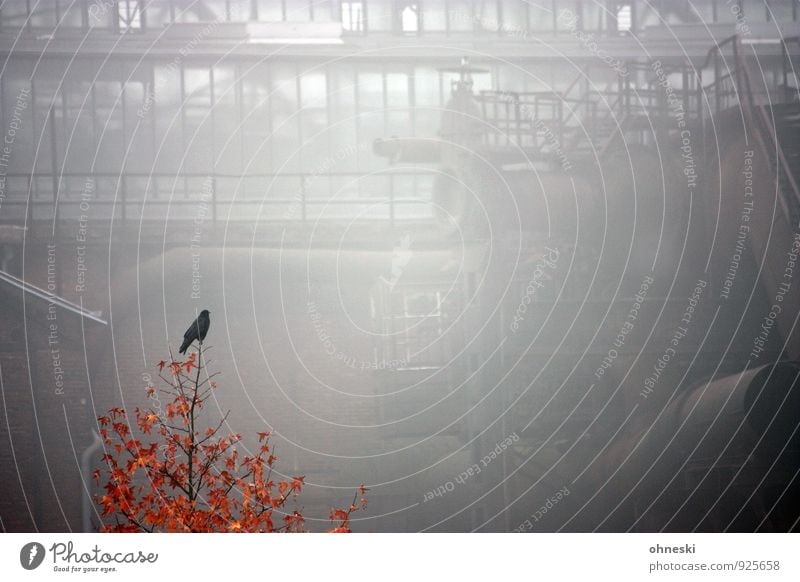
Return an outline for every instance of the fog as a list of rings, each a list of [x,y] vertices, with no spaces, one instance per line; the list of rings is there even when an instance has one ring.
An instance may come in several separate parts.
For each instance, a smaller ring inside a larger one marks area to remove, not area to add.
[[[80,3],[75,13],[62,1],[29,13],[25,2],[8,1],[0,11],[3,148],[0,152],[0,375],[4,414],[0,416],[0,516],[6,531],[94,531],[109,521],[94,499],[103,492],[90,473],[104,464],[97,419],[112,407],[152,409],[147,386],[164,387],[158,363],[174,361],[185,330],[203,308],[210,311],[210,329],[203,342],[202,374],[217,383],[200,421],[243,436],[236,447],[243,457],[258,449],[257,432],[272,431],[275,479],[306,478],[297,502],[310,531],[326,531],[331,507],[348,507],[359,485],[367,485],[367,507],[352,515],[352,530],[364,532],[797,531],[799,360],[797,270],[800,241],[797,45],[798,20],[789,3],[775,3],[774,14],[746,5],[746,22],[712,0],[656,10],[647,3],[552,2],[542,9],[520,0],[489,2],[206,2]]]

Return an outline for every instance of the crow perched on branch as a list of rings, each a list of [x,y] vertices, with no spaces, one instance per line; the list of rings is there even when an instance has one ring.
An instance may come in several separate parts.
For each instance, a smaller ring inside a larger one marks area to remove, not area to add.
[[[210,325],[209,310],[202,310],[197,318],[190,326],[185,333],[183,342],[179,350],[179,353],[184,354],[191,344],[196,340],[202,343],[209,329]]]

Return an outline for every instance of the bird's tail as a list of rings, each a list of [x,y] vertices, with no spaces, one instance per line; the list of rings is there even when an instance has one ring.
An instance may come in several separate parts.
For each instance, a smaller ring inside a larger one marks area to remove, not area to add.
[[[191,343],[190,341],[184,340],[179,350],[180,355],[181,354],[185,354],[186,351]]]

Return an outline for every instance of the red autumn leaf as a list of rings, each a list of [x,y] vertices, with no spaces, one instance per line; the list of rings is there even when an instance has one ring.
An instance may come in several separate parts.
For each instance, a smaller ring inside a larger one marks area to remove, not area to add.
[[[180,372],[193,370],[202,371],[202,360],[194,352],[183,362],[161,360],[158,365],[160,372],[169,365],[174,375],[170,378],[161,377],[167,387],[160,391],[169,396],[163,404],[153,397],[156,393],[155,387],[147,385],[146,395],[158,404],[157,410],[135,408],[135,423],[129,425],[124,408],[114,407],[106,415],[98,417],[99,431],[107,448],[102,457],[102,467],[93,471],[93,477],[104,492],[95,499],[101,507],[104,524],[101,531],[131,532],[142,531],[177,532],[241,532],[304,531],[305,520],[300,512],[290,506],[287,496],[299,496],[305,483],[302,475],[278,483],[276,496],[274,482],[270,480],[271,469],[277,460],[267,443],[272,432],[257,432],[259,450],[240,461],[234,445],[242,440],[241,433],[221,434],[219,423],[198,427],[208,391],[203,392],[201,382],[193,382]],[[350,513],[359,509],[356,503],[360,494],[363,508],[366,488],[362,484],[348,510],[336,509],[331,512],[333,532],[349,532]],[[282,508],[283,515],[279,528],[273,523],[272,508]]]

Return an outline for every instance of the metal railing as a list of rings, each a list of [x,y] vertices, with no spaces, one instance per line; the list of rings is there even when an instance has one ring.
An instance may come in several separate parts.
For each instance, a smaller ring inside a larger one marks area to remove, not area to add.
[[[702,80],[702,72],[709,67],[713,67],[714,79],[710,84],[700,84],[698,90],[712,97],[708,101],[713,107],[708,114],[718,115],[729,109],[740,110],[747,126],[753,129],[754,137],[762,154],[776,165],[778,185],[781,194],[779,198],[785,216],[794,223],[800,218],[800,187],[780,140],[771,114],[766,110],[777,104],[771,102],[761,103],[755,98],[750,70],[746,58],[742,53],[742,44],[739,35],[733,35],[710,49],[699,72]],[[798,38],[794,37],[781,41],[784,89],[783,96],[788,102],[795,99],[786,99],[788,95],[788,70],[791,66],[790,43],[798,43]],[[725,49],[730,46],[730,55],[725,55]],[[775,95],[779,95],[781,91],[774,91]]]
[[[273,220],[299,222],[318,220],[356,220],[361,219],[395,221],[428,219],[433,216],[430,205],[434,174],[399,166],[371,173],[343,172],[319,175],[306,173],[256,174],[148,173],[64,172],[55,181],[51,173],[10,173],[6,175],[6,194],[0,203],[0,222],[15,223],[40,221],[115,220],[119,221],[160,220],[194,221],[199,218],[211,221],[235,221]]]
[[[484,138],[486,145],[522,147],[534,154],[547,154],[554,138],[566,152],[581,152],[596,148],[601,151],[608,146],[614,136],[631,131],[637,118],[646,119],[651,125],[667,119],[674,114],[655,70],[651,64],[633,61],[624,62],[626,74],[619,74],[601,89],[590,83],[589,69],[582,72],[562,91],[515,92],[501,91],[482,91],[477,97],[487,126],[491,128]],[[697,90],[699,83],[694,68],[689,64],[660,65],[665,75],[679,74],[682,78],[681,86],[674,91],[687,117],[701,108],[702,96]],[[644,132],[634,139],[644,139]]]

